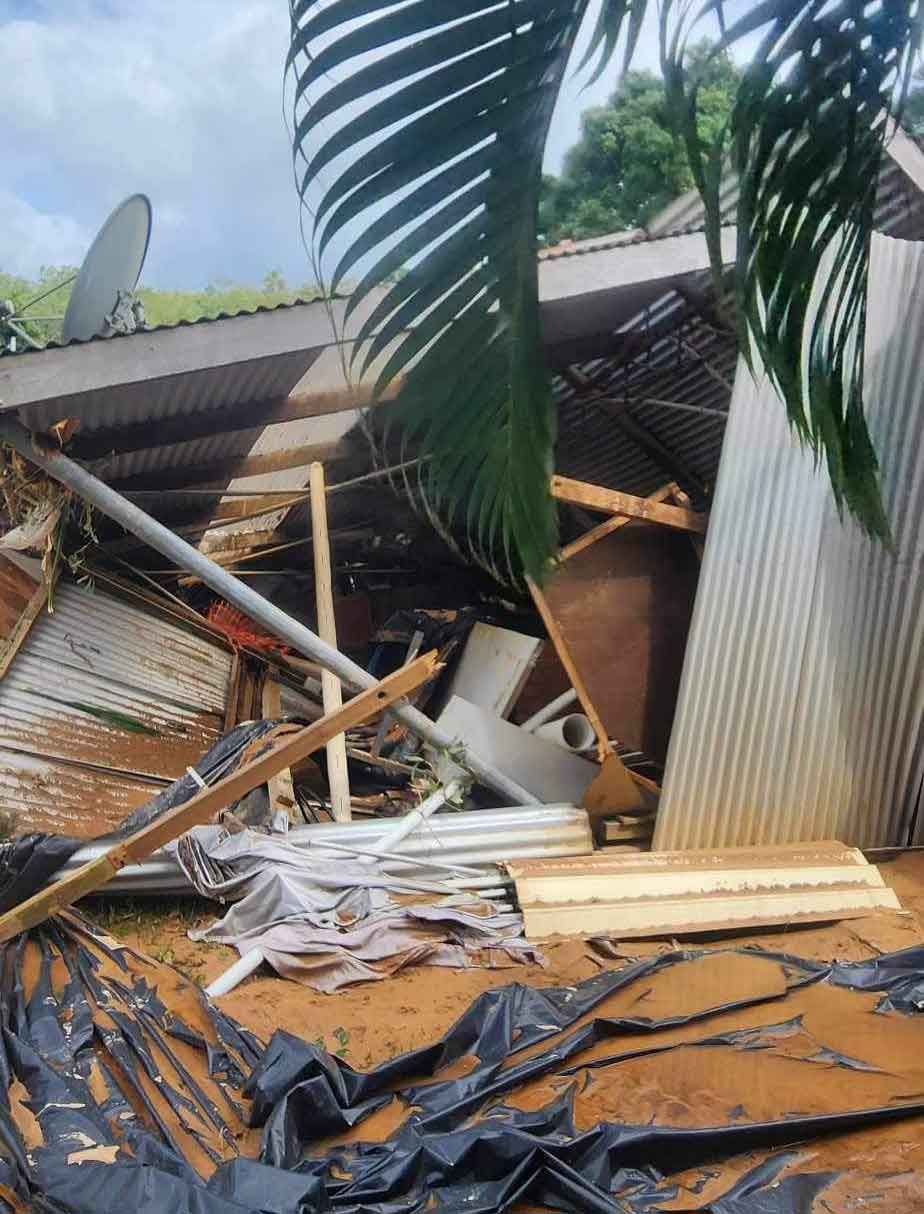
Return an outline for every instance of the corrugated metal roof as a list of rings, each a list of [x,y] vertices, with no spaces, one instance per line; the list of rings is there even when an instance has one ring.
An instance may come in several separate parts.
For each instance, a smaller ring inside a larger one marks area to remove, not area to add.
[[[58,665],[93,674],[120,686],[142,690],[176,706],[223,713],[232,657],[226,649],[163,618],[98,590],[92,592],[66,583],[54,593],[54,613],[40,616],[20,652],[48,662],[51,669]]]
[[[56,833],[84,839],[92,839],[113,829],[133,810],[141,806],[165,786],[164,782],[147,781],[122,773],[115,773],[0,748],[0,805],[15,816],[16,831]]]
[[[64,584],[55,593],[55,612],[38,618],[0,685],[0,784],[4,805],[20,813],[20,830],[53,828],[87,838],[110,826],[193,763],[220,737],[232,662],[231,654],[217,643],[108,594]]]
[[[211,316],[205,315],[192,319],[184,319],[153,325],[146,325],[131,333],[115,333],[108,335],[98,334],[86,339],[74,338],[66,341],[60,340],[50,340],[45,346],[38,349],[27,346],[13,353],[0,346],[0,357],[13,357],[34,356],[53,349],[61,349],[73,346],[127,339],[178,329],[211,324],[240,317],[270,313],[320,302],[317,298],[296,297],[292,300],[271,305],[259,305],[253,308],[229,312],[222,311]]]
[[[622,411],[678,457],[708,486],[715,482],[731,390],[720,381],[733,382],[738,348],[734,334],[714,328],[677,291],[671,291],[653,308],[629,323],[621,332],[654,335],[651,344],[630,360],[602,359],[583,365],[580,372],[594,382],[594,390],[622,404]],[[562,380],[556,394],[559,422],[556,468],[561,474],[644,496],[676,476],[622,431],[610,408],[597,405]],[[690,284],[696,291],[705,291],[710,283],[708,274]],[[714,410],[711,416],[695,410]]]
[[[866,400],[872,435],[880,458],[884,500],[895,538],[894,553],[864,537],[855,524],[838,519],[826,475],[790,435],[782,406],[766,384],[756,388],[745,369],[739,369],[690,637],[654,841],[656,848],[723,846],[830,838],[861,846],[906,842],[917,815],[917,839],[924,839],[920,800],[924,775],[924,531],[924,390],[919,373],[920,334],[924,328],[924,246],[874,237],[868,311]]]
[[[318,357],[317,350],[300,349],[242,361],[230,361],[220,366],[144,380],[138,383],[96,388],[70,395],[64,401],[56,399],[19,407],[23,423],[36,432],[46,431],[64,417],[79,419],[81,433],[87,434],[134,425],[215,412],[217,437],[221,435],[221,412],[226,409],[288,395]]]
[[[664,333],[636,359],[601,359],[580,367],[599,389],[624,402],[626,413],[676,455],[708,485],[715,483],[731,394],[715,374],[731,383],[735,374],[737,347],[734,335],[714,328],[690,303],[687,297],[671,289],[638,317],[616,330],[620,333]],[[623,432],[608,410],[586,402],[585,396],[560,380],[556,392],[559,427],[556,468],[562,474],[644,496],[675,476]],[[704,208],[699,192],[692,191],[666,208],[646,228],[577,242],[567,242],[542,254],[551,258],[587,255],[626,245],[659,241],[703,230]],[[924,239],[924,196],[892,156],[886,156],[880,177],[875,220],[879,232],[907,239]],[[734,221],[738,199],[737,179],[729,176],[723,183],[721,197],[723,221],[726,226]],[[645,397],[716,410],[714,417],[646,403]],[[709,299],[712,285],[709,272],[688,279],[693,294]],[[900,132],[893,146],[906,154],[919,155],[919,146]]]

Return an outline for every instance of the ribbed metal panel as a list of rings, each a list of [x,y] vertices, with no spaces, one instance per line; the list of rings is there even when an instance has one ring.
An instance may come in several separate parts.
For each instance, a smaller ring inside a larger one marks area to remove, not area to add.
[[[52,829],[88,838],[109,828],[200,757],[220,737],[232,658],[225,649],[164,619],[99,591],[94,593],[68,584],[56,589],[54,614],[39,617],[0,685],[0,804],[17,813],[19,829]]]
[[[70,395],[67,400],[68,415],[78,417],[84,434],[100,429],[113,429],[137,423],[181,417],[286,395],[302,377],[316,357],[315,350],[300,350],[262,358],[144,381],[143,388],[133,385],[115,392],[109,386]],[[28,427],[40,432],[60,420],[61,402],[24,405],[20,415]],[[128,337],[113,340],[134,340]]]
[[[140,689],[118,684],[77,668],[61,665],[50,668],[47,662],[20,654],[0,686],[0,738],[5,746],[24,751],[158,777],[176,778],[220,737],[222,720],[218,714],[176,706]],[[139,723],[137,730],[112,724],[91,713],[90,708],[121,715]]]
[[[870,427],[880,459],[883,496],[896,543],[892,554],[837,517],[826,476],[788,432],[782,406],[766,384],[756,386],[743,368],[738,371],[653,844],[658,849],[737,845],[832,838],[860,846],[905,842],[913,832],[924,776],[924,578],[924,383],[918,367],[924,319],[924,246],[874,237],[868,312],[866,398]]]
[[[403,841],[399,851],[409,859],[407,865],[392,865],[393,871],[408,875],[431,873],[427,862],[484,866],[506,860],[587,855],[594,849],[587,811],[567,805],[534,805],[458,813],[440,812],[428,820],[425,828]],[[109,892],[138,893],[176,891],[192,892],[183,874],[168,853],[160,851],[140,865],[127,866],[106,886]],[[373,847],[387,825],[381,821],[337,823],[299,827],[290,832],[287,840],[311,853],[313,843],[332,842],[359,847]],[[105,845],[91,844],[81,849],[62,871],[62,876],[101,854]]]
[[[110,832],[126,816],[159,792],[167,782],[148,782],[137,777],[0,748],[0,806],[14,817],[14,830],[21,833],[40,832],[56,833],[88,839]]]
[[[232,660],[229,652],[215,643],[182,628],[161,617],[96,589],[95,593],[69,584],[59,587],[54,594],[54,613],[40,615],[19,654],[47,661],[49,671],[60,665],[97,675],[114,683],[142,690],[173,704],[223,713]]]

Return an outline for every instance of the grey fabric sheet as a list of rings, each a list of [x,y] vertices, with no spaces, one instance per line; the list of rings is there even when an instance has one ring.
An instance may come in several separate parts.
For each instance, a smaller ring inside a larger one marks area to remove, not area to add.
[[[541,955],[524,939],[522,917],[472,894],[414,892],[407,881],[345,857],[317,859],[288,844],[282,836],[267,836],[247,829],[232,834],[221,826],[198,827],[175,845],[175,855],[192,883],[205,896],[231,903],[223,918],[204,929],[190,933],[190,938],[233,945],[243,954],[259,946],[269,964],[280,973],[327,993],[357,981],[380,979],[410,964],[499,967],[526,962],[541,963]]]

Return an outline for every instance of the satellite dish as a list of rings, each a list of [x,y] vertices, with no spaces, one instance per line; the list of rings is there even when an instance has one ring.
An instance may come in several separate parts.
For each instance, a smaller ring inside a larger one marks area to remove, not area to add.
[[[110,215],[98,233],[83,262],[72,291],[62,326],[62,341],[87,340],[98,335],[133,331],[138,323],[137,306],[132,299],[132,293],[138,281],[148,248],[152,218],[151,203],[145,195],[135,194],[123,201]]]

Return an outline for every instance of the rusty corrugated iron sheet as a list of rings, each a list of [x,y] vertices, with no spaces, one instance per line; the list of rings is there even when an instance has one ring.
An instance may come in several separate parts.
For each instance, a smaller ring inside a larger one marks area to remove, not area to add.
[[[91,592],[66,583],[54,593],[55,613],[40,616],[0,684],[0,794],[4,808],[15,812],[19,830],[52,830],[88,838],[108,829],[192,765],[220,737],[232,659],[228,650],[163,618],[100,591]]]
[[[161,791],[167,782],[146,780],[121,772],[114,772],[0,747],[0,807],[12,816],[16,833],[44,832],[64,834],[79,838],[91,839],[110,831],[126,816]]]
[[[872,436],[879,455],[883,494],[895,541],[894,553],[865,537],[853,522],[839,520],[824,469],[818,469],[788,431],[783,408],[767,385],[756,386],[745,368],[739,370],[713,508],[654,840],[656,849],[732,846],[836,837],[859,847],[924,840],[921,805],[924,776],[924,581],[924,400],[919,351],[924,322],[924,245],[874,237],[867,321],[866,403]]]

